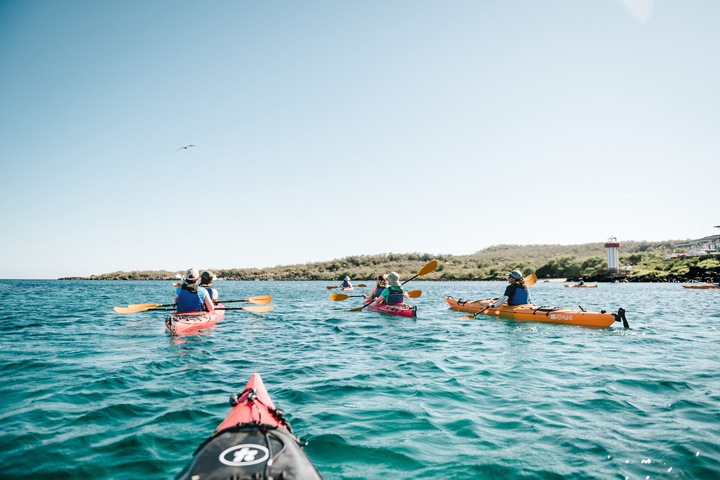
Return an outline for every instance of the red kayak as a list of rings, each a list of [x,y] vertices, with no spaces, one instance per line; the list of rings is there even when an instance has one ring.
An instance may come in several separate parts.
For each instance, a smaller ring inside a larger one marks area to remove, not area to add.
[[[265,387],[259,374],[254,372],[241,395],[232,395],[230,401],[232,408],[223,422],[217,427],[212,436],[198,448],[191,463],[182,471],[176,480],[272,479],[301,479],[323,479],[301,446],[300,440],[295,437],[289,424],[280,410],[276,409]]]
[[[218,303],[215,310],[211,312],[204,311],[180,313],[174,312],[169,315],[165,318],[166,334],[175,335],[193,332],[211,327],[216,323],[224,318],[225,314],[225,310],[216,308],[225,308],[222,304]]]
[[[417,316],[417,306],[412,306],[406,303],[396,304],[389,304],[372,302],[365,307],[369,310],[392,315],[416,318]]]

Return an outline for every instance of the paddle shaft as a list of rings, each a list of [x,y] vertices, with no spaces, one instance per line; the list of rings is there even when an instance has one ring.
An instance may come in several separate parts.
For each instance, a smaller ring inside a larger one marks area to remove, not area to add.
[[[241,310],[254,311],[254,308],[265,308],[263,307],[218,307],[213,310]],[[151,308],[153,309],[143,310],[144,311],[175,311],[175,308]],[[179,314],[188,313],[200,313],[198,312],[179,312]],[[204,311],[201,313],[212,313],[208,312]],[[139,312],[133,312],[136,313],[141,313]]]

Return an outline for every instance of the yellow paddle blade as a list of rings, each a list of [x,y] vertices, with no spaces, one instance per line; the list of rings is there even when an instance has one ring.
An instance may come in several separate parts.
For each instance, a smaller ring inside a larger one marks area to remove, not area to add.
[[[410,298],[418,298],[422,295],[422,291],[420,290],[412,290],[407,292],[406,292]]]
[[[417,276],[422,276],[432,272],[436,270],[438,263],[436,260],[433,260],[430,262],[421,269]]]
[[[537,281],[537,277],[535,273],[532,273],[525,277],[524,280],[525,285],[529,287],[534,285]]]
[[[128,308],[132,309],[136,309],[153,308],[163,306],[162,304],[147,303],[145,304],[132,304],[128,305]]]
[[[265,306],[254,306],[242,307],[243,310],[245,310],[256,313],[261,313],[268,312],[275,308],[276,307],[271,305],[267,305]]]
[[[350,312],[358,312],[363,310],[367,305],[363,305],[363,306],[351,309]]]
[[[329,290],[336,288],[338,287],[334,286],[327,286],[326,288]]]
[[[271,302],[273,297],[270,295],[259,295],[261,296],[257,296],[251,297],[245,300],[246,301],[250,303],[261,304],[267,304]]]
[[[361,284],[363,283],[359,284],[356,286],[363,288],[367,287],[367,285],[365,284]]]
[[[114,306],[114,311],[120,314],[126,314],[137,313],[145,310],[147,309],[135,309],[127,307],[120,307],[116,306],[115,308]]]
[[[347,299],[351,297],[350,296],[345,294],[335,293],[330,293],[329,296],[331,300],[336,301],[342,301]]]

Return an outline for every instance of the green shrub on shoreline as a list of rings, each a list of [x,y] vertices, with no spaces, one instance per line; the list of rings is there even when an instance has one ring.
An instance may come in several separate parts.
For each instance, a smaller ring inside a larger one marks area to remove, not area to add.
[[[579,276],[601,280],[607,266],[604,242],[574,245],[500,245],[492,246],[469,255],[455,255],[418,253],[398,254],[356,255],[330,261],[262,268],[209,268],[220,278],[228,280],[320,280],[337,283],[346,275],[355,280],[371,280],[379,274],[395,270],[405,277],[413,276],[428,262],[434,259],[438,261],[438,268],[432,273],[417,279],[446,281],[467,280],[505,280],[508,270],[519,269],[525,274],[536,273],[539,279],[548,278],[575,278]],[[628,241],[622,243],[619,257],[623,276],[629,281],[720,281],[720,260],[717,256],[665,259],[679,241],[647,242]],[[176,280],[182,277],[183,272],[161,270],[147,271],[115,272],[87,277],[65,277],[60,280],[80,279],[91,280]]]

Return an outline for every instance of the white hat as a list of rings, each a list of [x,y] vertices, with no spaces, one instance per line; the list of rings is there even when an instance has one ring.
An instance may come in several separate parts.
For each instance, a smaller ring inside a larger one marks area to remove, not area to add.
[[[513,278],[518,280],[522,280],[523,278],[522,274],[521,272],[517,270],[514,270],[510,272],[508,276],[509,278]]]
[[[186,271],[185,280],[189,283],[193,283],[197,281],[199,277],[198,269],[192,268]]]
[[[344,279],[344,281],[350,281],[350,277],[349,276],[345,276]]]
[[[399,277],[398,273],[394,272],[391,272],[387,277],[387,281],[390,286],[394,286],[399,287],[401,286],[399,282]]]

